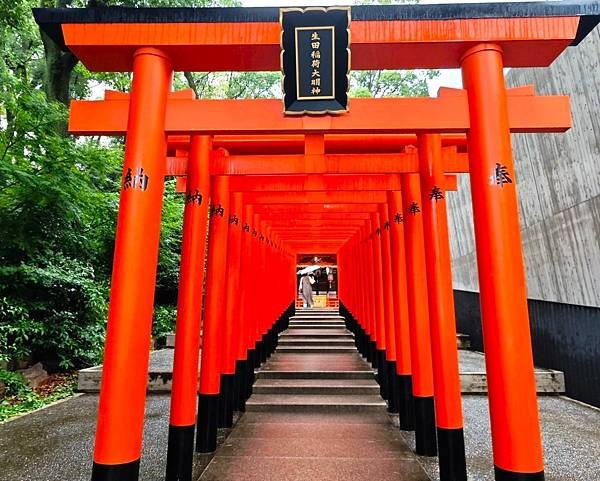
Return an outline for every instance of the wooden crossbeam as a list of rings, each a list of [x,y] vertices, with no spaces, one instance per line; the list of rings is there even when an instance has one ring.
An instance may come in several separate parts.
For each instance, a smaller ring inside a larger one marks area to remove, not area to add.
[[[168,102],[165,127],[168,134],[247,135],[262,134],[266,135],[320,133],[343,134],[389,134],[427,132],[463,133],[469,129],[469,115],[467,98],[463,95],[450,95],[437,98],[400,98],[352,99],[351,113],[345,115],[313,117],[287,117],[283,115],[281,101],[276,99],[214,100],[198,100],[170,98]],[[509,126],[512,132],[563,132],[572,127],[568,96],[511,95],[509,89],[508,96]],[[78,135],[122,135],[126,134],[129,103],[128,99],[111,99],[95,101],[71,101],[69,132]]]
[[[249,192],[243,194],[243,200],[245,204],[354,204],[384,203],[387,201],[385,192],[380,191],[356,192],[350,192],[343,191],[339,192]]]
[[[461,54],[475,43],[492,42],[502,46],[507,67],[547,66],[569,45],[580,40],[597,22],[597,9],[575,2],[556,2],[550,6],[532,4],[434,5],[352,6],[352,21],[350,25],[353,69],[379,69],[454,68],[459,66]],[[139,47],[153,46],[161,49],[170,57],[175,71],[279,71],[281,33],[278,8],[180,9],[133,9],[95,8],[91,9],[34,9],[34,15],[39,25],[58,45],[68,47],[90,71],[131,71],[133,54]]]

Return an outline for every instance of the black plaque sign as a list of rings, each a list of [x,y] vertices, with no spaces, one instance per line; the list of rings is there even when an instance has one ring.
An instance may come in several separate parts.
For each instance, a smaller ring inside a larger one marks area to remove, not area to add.
[[[281,9],[282,43],[282,63],[284,112],[291,115],[312,114],[341,113],[348,111],[348,79],[350,64],[349,39],[350,7],[315,7],[306,9],[296,8]]]

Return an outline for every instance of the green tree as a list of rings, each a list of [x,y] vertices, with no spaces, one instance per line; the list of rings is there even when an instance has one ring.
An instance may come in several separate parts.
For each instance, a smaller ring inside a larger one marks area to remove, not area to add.
[[[45,57],[38,31],[31,17],[32,2],[11,2],[0,0],[0,152],[0,285],[0,360],[14,360],[28,356],[45,360],[50,366],[67,368],[97,361],[102,344],[109,269],[112,253],[108,246],[112,239],[116,203],[114,194],[122,150],[104,146],[93,141],[79,142],[65,136],[56,126],[66,124],[66,108],[64,104],[50,100],[45,85]]]
[[[355,71],[351,73],[350,87],[350,96],[355,97],[409,97],[428,96],[428,81],[440,75],[438,70],[371,70],[369,71]]]

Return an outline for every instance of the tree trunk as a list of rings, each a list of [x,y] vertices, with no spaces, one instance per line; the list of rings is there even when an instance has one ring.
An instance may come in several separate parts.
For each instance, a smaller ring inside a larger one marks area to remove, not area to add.
[[[56,101],[61,103],[68,107],[70,102],[70,91],[71,77],[73,70],[78,62],[76,56],[69,51],[63,51],[42,31],[41,36],[44,48],[45,58],[45,63],[44,90],[49,101]],[[41,7],[51,7],[62,8],[67,7],[71,4],[72,0],[40,0]],[[66,135],[67,130],[67,126],[65,122],[61,122],[56,128],[58,132]]]
[[[61,102],[68,107],[70,100],[70,83],[73,70],[78,63],[78,59],[70,52],[62,52],[45,33],[41,33],[44,46],[46,68],[44,86],[48,100]]]

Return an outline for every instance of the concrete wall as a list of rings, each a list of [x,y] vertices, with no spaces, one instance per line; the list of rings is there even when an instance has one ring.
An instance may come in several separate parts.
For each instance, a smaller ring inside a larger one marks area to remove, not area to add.
[[[531,327],[533,355],[535,365],[564,372],[565,391],[568,396],[600,408],[600,329],[600,312],[599,308],[535,300],[529,299],[528,304]],[[462,333],[469,335],[471,348],[477,351],[484,351],[479,293],[454,290],[454,296],[457,319],[457,329]]]
[[[513,150],[515,158],[523,245],[530,298],[565,303],[600,307],[600,29],[596,28],[577,48],[569,48],[550,68],[534,69],[512,69],[506,77],[509,86],[533,84],[538,94],[565,94],[570,96],[573,115],[573,128],[565,134],[513,134]],[[457,193],[448,193],[449,203],[455,289],[478,291],[477,271],[475,259],[471,201],[468,176],[462,175]]]

